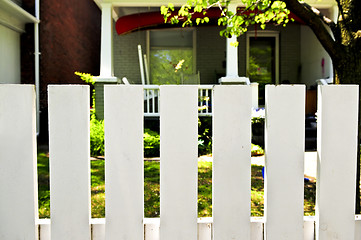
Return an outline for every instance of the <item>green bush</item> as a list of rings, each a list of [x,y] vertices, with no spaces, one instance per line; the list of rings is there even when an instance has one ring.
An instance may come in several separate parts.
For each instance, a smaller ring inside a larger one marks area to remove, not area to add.
[[[105,121],[96,119],[94,115],[92,115],[90,122],[90,152],[91,156],[104,156],[104,122]]]
[[[91,156],[104,156],[105,151],[104,150],[104,120],[99,120],[92,116],[90,122],[90,152]],[[160,137],[158,133],[149,129],[145,129],[144,136],[144,157],[159,157],[160,141]]]
[[[258,145],[252,144],[251,149],[251,156],[259,156],[264,155],[264,150]]]
[[[208,117],[201,117],[203,118],[198,118],[198,154],[199,156],[203,155],[207,155],[212,153],[212,118]]]
[[[159,157],[160,155],[160,137],[158,133],[147,128],[146,128],[143,136],[144,140],[144,156],[147,157]]]
[[[96,119],[95,115],[92,115],[90,123],[90,140],[91,156],[103,156],[105,151],[104,150],[104,121]],[[198,155],[204,155],[211,154],[212,150],[212,142],[211,123],[210,119],[203,119],[199,121],[198,149]],[[144,138],[144,157],[160,157],[160,137],[158,133],[147,128],[144,131],[143,140]],[[252,144],[252,151],[250,155],[255,156],[264,155],[264,150],[260,146]]]

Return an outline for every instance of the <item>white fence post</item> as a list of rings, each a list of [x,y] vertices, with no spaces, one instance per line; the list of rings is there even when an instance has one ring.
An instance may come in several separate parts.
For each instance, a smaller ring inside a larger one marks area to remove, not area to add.
[[[160,89],[161,100],[160,105],[160,122],[161,142],[160,155],[161,159],[160,168],[160,234],[160,240],[197,239],[197,182],[198,177],[197,152],[198,126],[197,118],[198,116],[197,102],[198,92],[198,86],[161,86]]]
[[[144,188],[143,145],[143,86],[121,85],[104,87],[105,111],[105,138],[106,162],[105,166],[106,198],[106,226],[105,231],[106,239],[130,239],[135,240],[144,238],[143,216],[144,214]]]
[[[48,86],[49,110],[49,139],[50,161],[50,199],[51,221],[51,240],[64,239],[90,239],[90,152],[89,129],[89,108],[90,104],[89,97],[89,86],[82,85],[74,86]]]
[[[265,165],[265,216],[266,220],[265,229],[265,239],[270,240],[303,240],[303,219],[304,213],[303,209],[304,195],[304,147],[305,125],[305,86],[301,85],[283,85],[279,86],[269,85],[266,88],[266,99],[265,146],[266,160]]]
[[[213,223],[214,239],[250,239],[250,216],[251,194],[251,121],[252,95],[250,86],[232,86],[223,85],[214,87],[213,100],[213,168]]]
[[[33,85],[6,85],[0,84],[0,139],[1,143],[0,154],[0,191],[1,195],[0,200],[0,239],[25,239],[33,240],[37,239],[37,233],[36,220],[38,216],[37,183],[36,152],[36,127],[35,112],[35,90]]]
[[[345,239],[354,240],[355,228],[355,206],[356,172],[357,142],[358,98],[358,86],[352,85],[332,85],[328,86],[319,86],[318,91],[318,117],[317,121],[318,151],[318,160],[316,204],[316,239],[322,240],[331,239]]]

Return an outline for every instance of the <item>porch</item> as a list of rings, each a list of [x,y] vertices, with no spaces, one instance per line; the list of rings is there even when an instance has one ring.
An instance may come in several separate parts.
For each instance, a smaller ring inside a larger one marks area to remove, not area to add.
[[[184,75],[199,77],[190,84],[198,84],[200,89],[199,98],[210,96],[210,87],[219,84],[233,84],[258,83],[257,101],[259,105],[264,105],[264,85],[269,84],[306,84],[307,89],[314,88],[318,79],[328,79],[332,83],[333,71],[331,60],[310,29],[299,21],[283,27],[270,24],[263,31],[257,25],[250,27],[247,33],[238,38],[227,39],[219,36],[221,28],[211,21],[208,25],[189,28],[180,28],[176,26],[150,21],[151,16],[161,17],[159,7],[165,3],[161,1],[131,1],[115,0],[109,1],[95,0],[102,11],[102,31],[100,75],[97,79],[96,88],[98,117],[103,118],[103,86],[109,84],[122,84],[124,76],[132,84],[142,84],[150,95],[156,96],[156,90],[160,84],[184,84]],[[145,116],[157,116],[157,99],[145,98]],[[325,15],[335,18],[337,14],[331,1],[324,1],[318,6]],[[206,105],[200,113],[206,115],[211,113],[210,105]],[[234,10],[241,6],[232,3],[230,8]],[[231,42],[239,42],[238,47],[231,46]],[[181,5],[184,1],[175,1],[177,6]],[[200,100],[199,107],[204,107]],[[120,31],[123,26],[128,29]]]

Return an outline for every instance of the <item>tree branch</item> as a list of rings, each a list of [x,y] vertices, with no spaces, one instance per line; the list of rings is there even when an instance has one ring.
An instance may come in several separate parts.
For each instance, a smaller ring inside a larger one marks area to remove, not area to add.
[[[341,45],[334,41],[334,40],[330,34],[327,30],[324,24],[324,20],[318,15],[313,11],[310,11],[306,6],[302,4],[297,0],[282,0],[287,4],[287,8],[296,15],[300,18],[311,28],[323,47],[328,53],[332,59],[337,61],[341,59],[343,53]]]

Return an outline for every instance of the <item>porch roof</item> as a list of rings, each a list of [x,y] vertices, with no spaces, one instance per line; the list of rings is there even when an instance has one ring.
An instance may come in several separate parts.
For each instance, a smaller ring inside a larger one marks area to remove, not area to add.
[[[165,5],[170,2],[174,4],[176,6],[180,6],[186,3],[186,0],[171,0],[167,1],[163,0],[94,0],[100,7],[102,3],[110,3],[114,6],[132,7],[143,6],[152,7],[156,6],[158,7],[164,5]],[[335,0],[305,0],[303,1],[315,7],[322,8],[328,8],[333,6],[337,6],[337,4]],[[241,3],[241,1],[239,0],[232,0],[233,3]],[[242,3],[237,6],[242,7]]]
[[[168,23],[164,23],[164,18],[160,11],[155,11],[153,12],[141,12],[134,14],[126,15],[118,18],[116,22],[116,30],[119,35],[127,33],[144,28],[163,25]],[[201,13],[195,13],[191,18],[201,18],[205,16],[211,19],[216,19],[221,16],[221,11],[217,8],[212,8],[207,11],[206,16]],[[303,24],[304,22],[298,17],[292,13],[288,16],[296,21],[295,22]],[[250,14],[250,11],[242,14]]]
[[[24,27],[25,23],[38,23],[39,21],[38,19],[23,9],[15,3],[13,1],[7,0],[2,0],[4,1],[0,1],[0,24],[2,24],[14,30],[19,32],[23,32],[25,31]]]

